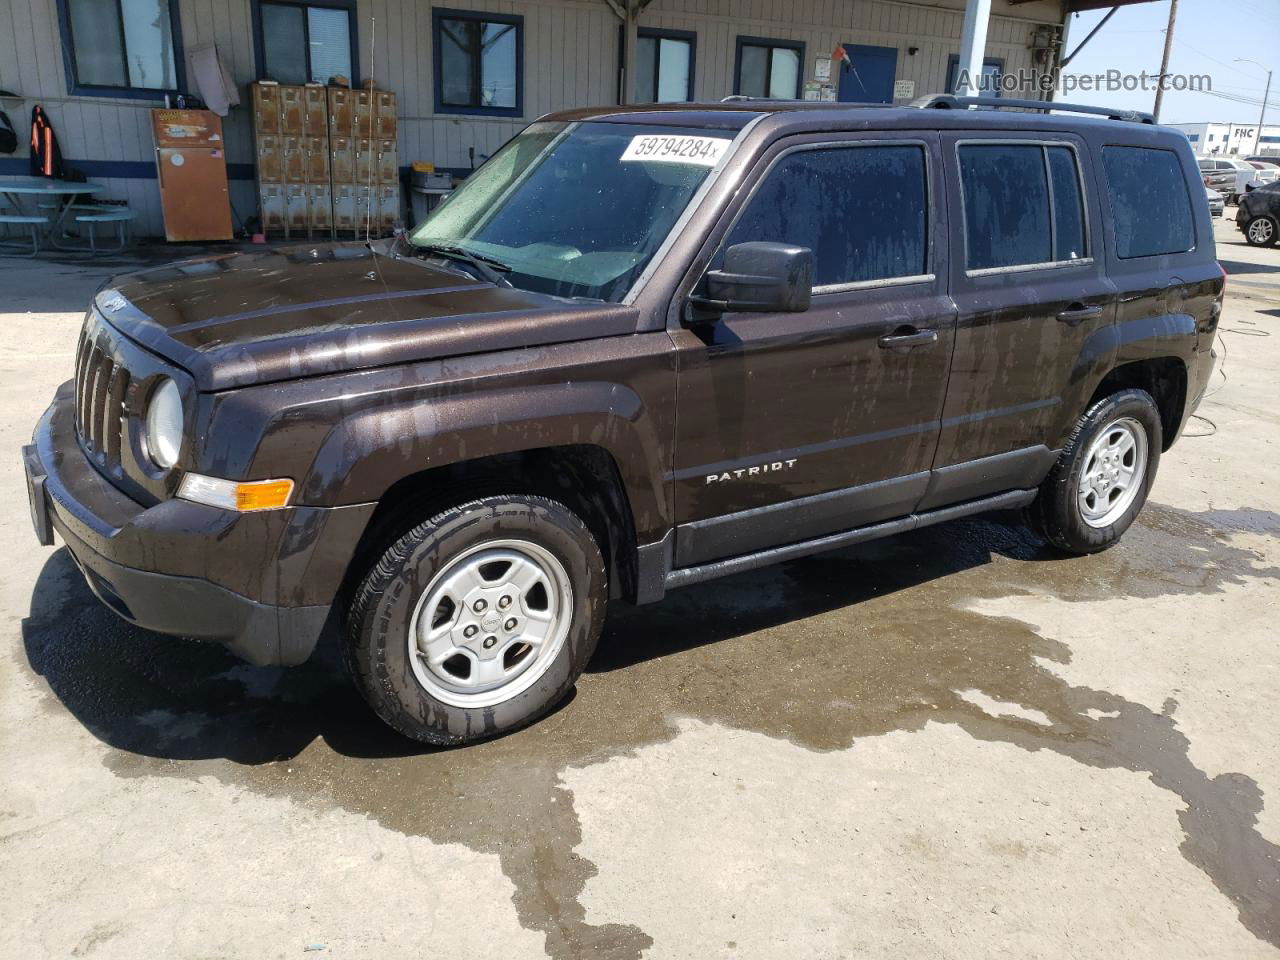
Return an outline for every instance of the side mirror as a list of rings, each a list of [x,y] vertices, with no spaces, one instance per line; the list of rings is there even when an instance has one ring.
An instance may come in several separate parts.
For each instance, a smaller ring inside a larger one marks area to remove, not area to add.
[[[808,248],[774,242],[745,242],[727,248],[722,269],[708,271],[704,278],[703,293],[690,296],[690,301],[697,306],[720,312],[803,312],[809,308],[812,294],[814,264],[812,251]]]

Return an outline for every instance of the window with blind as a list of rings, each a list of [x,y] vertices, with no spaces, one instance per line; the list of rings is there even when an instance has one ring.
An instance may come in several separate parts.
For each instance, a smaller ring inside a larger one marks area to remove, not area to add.
[[[346,77],[353,87],[357,84],[355,46],[357,35],[354,0],[327,0],[323,3],[292,3],[275,0],[258,0],[256,23],[259,78],[287,84],[319,83],[326,84],[334,77]]]
[[[59,0],[59,13],[69,90],[76,94],[134,97],[157,97],[177,91],[183,83],[179,73],[182,57],[177,15],[171,0]]]
[[[670,102],[686,102],[694,99],[693,69],[696,33],[682,31],[639,29],[636,48],[635,97],[639,103]]]
[[[800,99],[803,68],[804,44],[792,41],[776,40],[739,36],[738,41],[734,93],[751,97],[777,99]]]
[[[517,116],[522,113],[523,17],[519,16],[435,8],[433,12],[435,101],[436,112]]]

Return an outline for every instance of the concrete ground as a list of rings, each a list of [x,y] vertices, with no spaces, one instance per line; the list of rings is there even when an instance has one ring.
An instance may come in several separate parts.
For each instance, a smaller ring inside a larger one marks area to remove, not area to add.
[[[480,747],[435,753],[398,738],[369,715],[330,658],[292,671],[249,668],[216,649],[128,628],[92,599],[65,552],[35,546],[16,454],[57,383],[69,375],[80,313],[107,268],[0,260],[0,450],[0,539],[11,551],[0,575],[0,613],[7,638],[0,669],[0,956],[127,958],[408,957],[800,958],[875,957],[1280,958],[1280,741],[1276,716],[1280,556],[1280,336],[1280,250],[1254,251],[1224,222],[1218,251],[1232,278],[1221,338],[1227,361],[1185,439],[1163,458],[1151,503],[1119,548],[1093,558],[1059,559],[1006,517],[964,521],[679,592],[657,607],[614,611],[598,655],[567,705],[531,729]]]

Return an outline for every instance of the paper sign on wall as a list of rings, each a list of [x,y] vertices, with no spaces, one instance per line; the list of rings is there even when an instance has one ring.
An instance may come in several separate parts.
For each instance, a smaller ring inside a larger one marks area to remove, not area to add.
[[[893,95],[895,100],[902,99],[910,100],[915,98],[915,80],[895,80]]]

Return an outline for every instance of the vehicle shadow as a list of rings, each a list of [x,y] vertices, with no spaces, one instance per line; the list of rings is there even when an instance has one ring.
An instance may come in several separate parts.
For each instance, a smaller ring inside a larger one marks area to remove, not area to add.
[[[224,759],[251,766],[292,759],[318,738],[340,755],[357,758],[388,758],[435,752],[386,728],[354,690],[338,657],[336,637],[325,643],[306,664],[292,668],[259,668],[240,661],[217,645],[161,636],[121,621],[92,595],[66,549],[51,554],[34,587],[29,616],[21,623],[25,652],[32,669],[44,678],[57,700],[103,743],[136,755],[171,760]],[[990,562],[994,553],[1027,561],[1054,554],[1032,533],[1000,521],[1017,519],[1009,515],[957,523],[746,573],[694,589],[673,592],[663,603],[642,607],[614,604],[588,674],[605,674],[648,661],[671,656],[892,593]]]
[[[1233,275],[1248,274],[1275,274],[1280,273],[1280,260],[1274,265],[1224,259],[1218,261],[1229,277]]]

